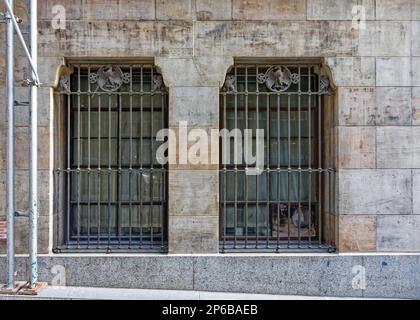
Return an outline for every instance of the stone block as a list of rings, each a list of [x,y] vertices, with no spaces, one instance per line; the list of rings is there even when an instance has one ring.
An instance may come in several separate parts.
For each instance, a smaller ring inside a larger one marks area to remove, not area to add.
[[[328,255],[321,254],[316,256],[304,255],[223,255],[217,257],[209,256],[201,256],[196,258],[195,286],[195,290],[227,292],[247,292],[286,295],[331,296],[362,296],[362,290],[356,290],[352,288],[352,268],[356,265],[362,265],[362,257],[354,255],[350,256]]]
[[[420,275],[417,271],[419,267],[420,257],[417,253],[411,254],[397,254],[379,255],[373,255],[365,256],[363,266],[365,267],[366,275],[366,288],[364,291],[364,297],[378,297],[389,298],[398,296],[401,297],[409,297],[414,298],[420,296]]]
[[[6,127],[7,125],[7,99],[3,98],[4,99],[0,99],[0,127]],[[2,97],[6,97],[6,89],[4,85],[0,85],[0,96]],[[2,66],[0,66],[0,70],[2,70]],[[0,59],[1,61],[1,57]]]
[[[171,87],[169,95],[169,127],[177,127],[181,121],[187,122],[188,127],[209,127],[218,128],[219,124],[219,87]]]
[[[412,0],[376,0],[376,20],[411,20],[411,4]]]
[[[332,57],[326,59],[327,65],[331,68],[333,76],[334,84],[338,86],[375,86],[375,58],[371,57]]]
[[[0,201],[0,220],[5,219],[6,219],[7,215],[7,205],[6,200],[7,194],[6,179],[6,174],[7,174],[5,169],[1,169],[0,172],[0,194],[4,200],[2,201]]]
[[[420,87],[412,87],[412,97],[411,101],[412,105],[412,124],[415,125],[420,125]]]
[[[412,9],[411,7],[412,15],[412,20],[420,20],[420,0],[412,0]]]
[[[199,254],[213,253],[214,254],[219,252],[219,216],[169,216],[169,221],[168,250],[170,254],[190,254],[194,253]]]
[[[339,162],[339,167],[347,169],[358,168],[375,168],[375,163],[376,159],[375,154],[375,143],[376,133],[374,127],[338,127],[339,137],[339,148],[338,152]]]
[[[411,22],[405,22],[401,21],[397,22],[384,21],[366,21],[366,28],[362,28],[359,30],[358,55],[363,56],[391,56],[395,57],[400,56],[410,56],[411,46]]]
[[[59,73],[61,67],[65,66],[65,62],[63,58],[57,57],[39,57],[38,62],[38,71],[42,87],[55,87],[58,85],[59,79],[60,74]]]
[[[413,56],[420,56],[420,21],[412,21],[411,24],[412,30],[412,34],[411,39],[412,37],[411,54]]]
[[[363,6],[365,9],[365,16],[367,20],[374,20],[375,16],[375,9],[374,0],[344,0],[340,1],[330,0],[307,0],[307,12],[308,20],[352,20],[354,16],[352,11],[354,7],[359,6]]]
[[[84,1],[83,12],[83,18],[87,20],[154,20],[155,16],[155,0],[144,0],[140,1],[136,0],[88,0]]]
[[[162,72],[165,84],[168,88],[175,87],[206,87],[215,87],[219,88],[223,85],[227,70],[233,63],[232,57],[211,56],[204,56],[206,57],[186,58],[167,58],[157,57],[155,60],[155,64]]]
[[[28,254],[29,232],[29,228],[28,219],[24,217],[20,217],[15,219],[15,230],[19,231],[15,233],[15,254]],[[38,219],[38,254],[45,254],[49,253],[49,236],[50,232],[49,217],[47,216],[40,216]]]
[[[15,209],[18,211],[24,212],[28,210],[29,202],[29,174],[27,170],[15,170]],[[52,210],[50,203],[50,199],[52,196],[50,190],[50,186],[52,189],[52,180],[48,171],[38,171],[38,184],[39,194],[38,198],[39,202],[38,208],[39,212],[39,216],[43,216],[48,217],[50,214],[50,210]]]
[[[376,86],[411,86],[411,62],[409,57],[393,57],[391,58],[376,58]]]
[[[248,1],[240,0],[233,0],[232,7],[232,18],[238,20],[306,20],[306,0],[246,0]]]
[[[343,169],[339,171],[339,189],[338,202],[340,214],[379,215],[397,215],[412,214],[411,178],[411,170],[401,170],[397,169],[389,170],[372,170],[368,169],[362,170],[349,170]]]
[[[412,57],[411,69],[412,71],[412,86],[415,86],[420,87],[420,57]]]
[[[180,19],[193,19],[194,15],[193,4],[191,0],[156,0],[156,19],[160,20],[164,20],[173,19],[173,20]]]
[[[407,87],[376,87],[376,103],[378,115],[376,125],[410,125],[412,120],[411,103],[411,88]]]
[[[15,169],[29,169],[29,127],[15,127]],[[49,170],[51,165],[50,157],[53,150],[49,148],[51,147],[50,134],[50,128],[46,127],[38,127],[38,170]]]
[[[39,41],[39,55],[44,57],[71,56],[84,56],[122,58],[130,56],[144,57],[163,56],[181,56],[183,57],[192,55],[192,46],[193,40],[192,25],[192,21],[117,21],[95,20],[93,21],[68,21],[68,28],[53,33],[49,32],[50,28],[47,21],[40,21],[39,26],[40,30]]]
[[[52,100],[52,89],[47,87],[39,87],[38,90],[38,125],[45,127],[49,126],[51,118],[50,113],[52,106],[51,98]],[[27,105],[16,105],[14,111],[14,117],[15,125],[20,127],[29,126],[29,109]],[[15,100],[22,102],[29,102],[30,92],[29,88],[25,87],[15,87]]]
[[[6,163],[7,159],[7,127],[2,125],[0,125],[0,170],[5,170],[7,165]]]
[[[395,215],[391,215],[387,216],[378,216],[377,225],[377,250],[384,252],[386,251],[391,252],[420,252],[420,233],[418,232],[420,228],[420,215],[405,215],[401,216]]]
[[[57,12],[61,12],[62,7],[64,8],[65,20],[74,20],[81,19],[82,15],[82,0],[76,0],[64,2],[60,0],[43,0],[38,2],[38,20],[51,20],[57,16]],[[93,1],[83,1],[88,4]]]
[[[219,170],[219,130],[217,129],[206,127],[196,128],[192,127],[170,127],[173,137],[170,135],[168,139],[169,149],[169,170]],[[212,139],[212,134],[216,137]]]
[[[413,170],[413,192],[412,190],[413,196],[413,214],[416,215],[420,215],[420,170]]]
[[[230,20],[232,17],[232,0],[196,0],[195,4],[196,10],[196,16],[197,20]]]
[[[174,170],[169,172],[169,186],[168,190],[169,194],[169,216],[218,216],[219,212],[218,202],[219,182],[219,174],[217,170],[207,171],[198,171]]]
[[[377,121],[376,92],[376,88],[370,87],[340,87],[338,90],[338,107],[339,111],[338,118],[339,125],[350,125],[348,126],[357,125],[375,125]]]
[[[406,127],[397,127],[377,127],[377,168],[420,168],[420,147],[418,143],[420,140],[420,126]]]
[[[339,252],[367,252],[376,250],[376,215],[339,215],[339,243],[338,248]]]
[[[357,34],[351,27],[351,21],[288,21],[267,21],[200,21],[195,24],[195,51],[197,55],[245,56],[268,57],[307,57],[343,55],[351,55],[355,53],[357,48]]]

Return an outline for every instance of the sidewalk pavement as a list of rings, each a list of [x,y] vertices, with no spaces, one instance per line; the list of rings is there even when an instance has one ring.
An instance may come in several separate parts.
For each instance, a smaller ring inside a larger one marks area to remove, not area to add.
[[[43,300],[78,300],[82,299],[107,300],[337,300],[359,300],[364,298],[331,297],[307,296],[294,296],[278,295],[256,294],[232,293],[197,291],[165,290],[125,289],[103,288],[79,287],[54,287],[50,286],[40,292],[38,296],[12,296],[0,295],[0,300],[40,299]]]

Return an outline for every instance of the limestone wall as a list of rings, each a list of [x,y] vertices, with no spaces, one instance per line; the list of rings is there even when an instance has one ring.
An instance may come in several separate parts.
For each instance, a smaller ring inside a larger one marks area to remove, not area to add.
[[[39,92],[39,163],[40,211],[39,230],[40,252],[49,253],[53,244],[53,133],[53,89],[57,84],[58,71],[65,58],[154,58],[169,89],[170,126],[175,128],[179,117],[194,113],[194,126],[207,129],[218,128],[218,89],[223,83],[225,73],[237,57],[269,58],[323,58],[330,68],[337,89],[336,104],[338,174],[337,189],[337,242],[339,251],[420,251],[420,66],[420,0],[171,0],[39,0],[39,70],[42,86]],[[218,167],[172,167],[169,177],[169,252],[174,253],[218,253]],[[25,210],[27,205],[28,175],[28,108],[20,106],[15,108],[16,126],[16,202],[18,210]],[[5,197],[6,141],[5,57],[3,53],[0,58],[0,187],[0,222],[6,219]],[[26,100],[28,90],[20,85],[29,73],[21,49],[16,62],[17,100]],[[17,252],[25,252],[27,247],[27,221],[23,218],[16,218]],[[64,5],[67,20],[65,30],[56,30],[52,27],[53,5]],[[355,28],[352,11],[356,5],[363,6],[366,20],[364,28]],[[27,21],[27,11],[23,0],[16,1],[17,15]],[[4,24],[0,24],[0,48],[4,52]],[[0,238],[0,250],[5,251],[5,241]],[[206,191],[189,193],[198,187]]]

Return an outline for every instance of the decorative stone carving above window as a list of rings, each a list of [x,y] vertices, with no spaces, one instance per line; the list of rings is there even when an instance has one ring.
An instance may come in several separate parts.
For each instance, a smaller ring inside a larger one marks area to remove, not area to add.
[[[102,67],[95,73],[89,73],[89,80],[91,84],[97,83],[98,87],[104,91],[108,92],[112,92],[117,90],[121,87],[123,83],[129,83],[132,76],[128,73],[124,73],[121,68],[115,65],[108,65]]]
[[[223,91],[228,92],[236,92],[236,79],[234,75],[227,75],[226,78],[223,88]]]
[[[261,85],[265,83],[267,87],[270,91],[277,92],[281,92],[285,91],[293,84],[297,84],[300,80],[300,76],[296,73],[292,73],[287,67],[283,66],[274,66],[270,68],[264,73],[258,74],[258,81]]]
[[[323,76],[325,75],[320,75],[319,79],[320,83],[319,88],[320,93],[328,93],[330,89],[330,82],[328,78],[329,77]]]
[[[152,91],[161,91],[163,83],[163,80],[161,75],[155,75],[157,74],[153,75],[153,84]]]
[[[59,87],[60,93],[66,93],[70,91],[70,84],[68,75],[66,75],[61,77],[59,83]]]

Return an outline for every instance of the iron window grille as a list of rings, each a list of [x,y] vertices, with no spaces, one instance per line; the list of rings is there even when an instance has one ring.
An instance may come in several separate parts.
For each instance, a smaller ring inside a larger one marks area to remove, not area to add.
[[[221,252],[238,251],[274,252],[291,251],[333,251],[335,227],[334,210],[335,175],[334,164],[334,106],[333,91],[321,65],[316,63],[268,65],[243,63],[235,65],[226,76],[226,82],[220,93],[220,127],[230,130],[235,129],[253,129],[253,150],[255,155],[256,129],[264,129],[264,171],[259,175],[247,175],[247,171],[252,165],[234,163],[233,148],[234,139],[230,139],[230,163],[220,163],[220,220]]]
[[[156,162],[156,150],[162,142],[156,141],[156,134],[160,129],[167,128],[167,110],[168,96],[161,77],[156,71],[152,64],[114,64],[108,65],[76,64],[71,66],[72,73],[61,78],[58,95],[59,106],[55,107],[56,131],[55,137],[56,149],[55,190],[56,252],[82,251],[115,252],[126,251],[133,252],[165,252],[167,245],[166,233],[167,217],[167,166]]]

